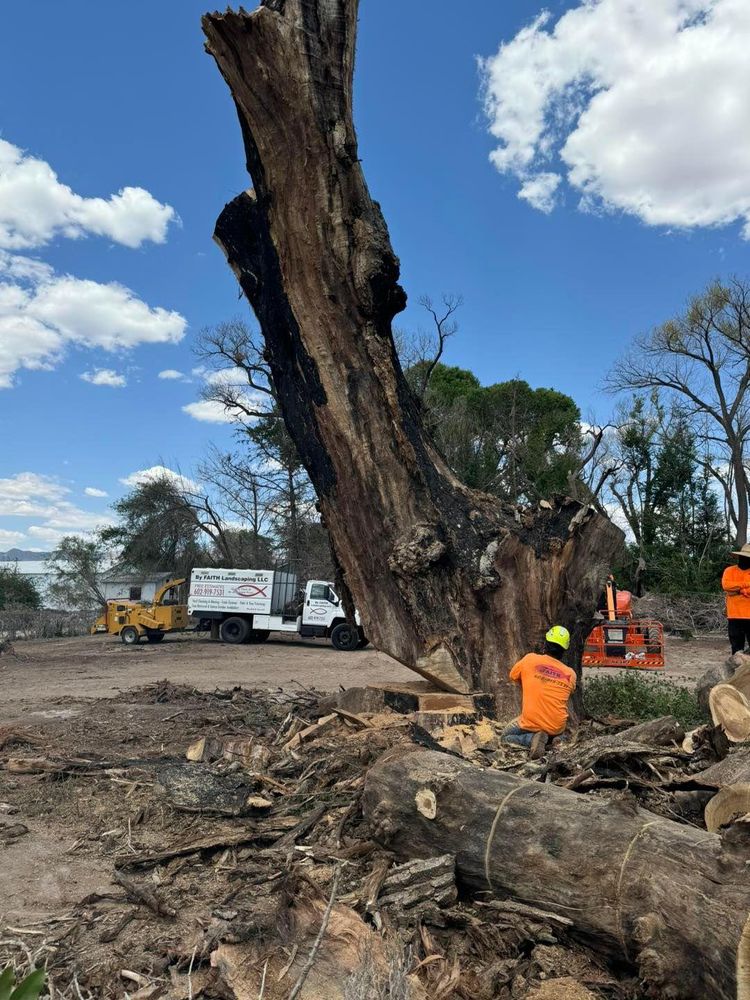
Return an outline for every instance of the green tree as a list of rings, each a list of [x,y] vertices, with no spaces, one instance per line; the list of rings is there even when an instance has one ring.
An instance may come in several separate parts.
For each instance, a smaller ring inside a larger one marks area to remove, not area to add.
[[[100,582],[108,561],[107,545],[101,537],[87,540],[77,536],[65,536],[47,559],[47,563],[52,575],[52,581],[49,588],[50,601],[61,606],[71,608],[85,608],[105,606],[107,602]]]
[[[570,397],[554,389],[533,389],[524,380],[516,379],[483,387],[473,373],[459,368],[436,364],[423,398],[426,420],[438,444],[452,468],[467,485],[491,492],[511,502],[534,502],[555,492],[565,492],[569,478],[579,466],[581,450],[580,410]]]
[[[748,442],[750,438],[750,284],[735,278],[726,282],[715,281],[690,301],[682,312],[635,341],[631,350],[608,376],[608,384],[613,391],[654,390],[660,394],[663,405],[678,404],[688,413],[694,435],[701,442],[701,452],[710,453],[706,468],[722,494],[737,547],[748,539],[748,511],[750,500],[750,476],[748,472]]]
[[[15,607],[20,607],[36,609],[41,606],[41,597],[37,588],[32,580],[20,573],[16,564],[0,566],[0,609],[4,610]]]
[[[187,481],[165,474],[140,483],[112,506],[120,522],[103,532],[103,541],[120,549],[120,561],[125,565],[145,572],[163,570],[185,577],[195,565],[215,563],[216,558],[225,565],[232,565],[233,555],[225,524],[209,498],[193,491]]]
[[[615,435],[619,464],[611,485],[611,491],[634,537],[619,577],[639,594],[646,587],[662,591],[698,591],[715,589],[721,563],[725,556],[728,541],[727,528],[714,482],[707,469],[707,462],[699,456],[689,417],[677,408],[666,414],[656,394],[648,398],[638,397],[622,416]]]

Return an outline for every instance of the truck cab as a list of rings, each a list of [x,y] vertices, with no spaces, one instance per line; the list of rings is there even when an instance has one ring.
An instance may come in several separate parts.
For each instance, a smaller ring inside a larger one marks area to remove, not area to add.
[[[353,649],[360,645],[364,635],[361,630],[361,623],[357,612],[353,625],[347,621],[339,598],[331,582],[316,580],[307,581],[304,593],[304,601],[298,629],[300,636],[330,637],[335,647],[341,649]],[[335,639],[333,633],[338,629]]]

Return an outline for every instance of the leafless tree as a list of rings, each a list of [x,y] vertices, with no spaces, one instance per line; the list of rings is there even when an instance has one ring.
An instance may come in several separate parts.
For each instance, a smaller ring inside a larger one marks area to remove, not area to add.
[[[747,440],[750,429],[750,285],[736,278],[725,284],[716,281],[701,294],[690,301],[686,310],[636,341],[634,348],[608,376],[608,385],[613,391],[657,390],[669,401],[679,400],[692,422],[700,447],[701,462],[718,484],[723,494],[737,546],[745,544],[748,536],[748,503],[750,488],[747,461]]]
[[[621,468],[621,458],[617,455],[613,440],[617,428],[611,423],[600,425],[592,421],[586,421],[581,428],[581,449],[579,461],[568,477],[568,494],[575,499],[593,504],[600,512],[607,513],[607,489]]]
[[[270,378],[269,367],[264,357],[262,338],[243,318],[237,317],[210,327],[205,327],[199,334],[195,354],[207,367],[206,382],[201,395],[204,400],[220,405],[239,423],[245,424],[261,417],[267,417],[274,409],[275,398]]]
[[[264,473],[246,457],[223,452],[213,447],[199,467],[199,475],[202,482],[211,485],[222,498],[224,511],[237,521],[247,526],[254,537],[260,538],[270,529],[269,520],[270,495],[273,491],[272,477]]]
[[[419,400],[423,399],[435,370],[443,356],[447,340],[454,336],[460,327],[454,317],[463,304],[463,298],[459,295],[444,293],[441,298],[441,306],[435,306],[431,297],[424,295],[419,299],[419,303],[426,311],[432,319],[432,328],[428,330],[420,328],[414,333],[408,333],[402,330],[396,331],[396,347],[404,368],[413,372],[413,377],[409,379],[412,390]]]
[[[281,556],[296,568],[307,567],[316,562],[321,548],[315,531],[320,527],[313,488],[284,425],[272,385],[261,337],[251,325],[240,317],[204,329],[201,333],[196,353],[207,369],[202,397],[223,407],[238,426],[241,448],[234,454],[211,453],[200,467],[202,481],[212,485],[225,511],[247,526],[259,552],[266,552],[267,533],[272,534]]]

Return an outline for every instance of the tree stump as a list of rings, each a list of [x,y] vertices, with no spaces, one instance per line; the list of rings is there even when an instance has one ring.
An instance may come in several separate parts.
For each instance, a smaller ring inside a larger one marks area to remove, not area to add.
[[[622,542],[622,532],[592,509],[563,498],[536,510],[520,511],[464,486],[448,468],[423,426],[419,405],[407,386],[394,346],[390,322],[406,303],[396,259],[379,205],[370,196],[359,159],[352,113],[352,86],[358,3],[354,0],[263,0],[258,10],[207,14],[202,20],[208,47],[228,85],[237,109],[254,190],[243,192],[222,210],[214,234],[260,322],[275,390],[285,422],[319,498],[319,505],[347,586],[373,644],[444,689],[460,693],[483,690],[500,694],[500,713],[511,714],[517,704],[506,674],[516,659],[539,643],[550,623],[565,624],[574,635],[570,664],[577,664],[607,570]]]

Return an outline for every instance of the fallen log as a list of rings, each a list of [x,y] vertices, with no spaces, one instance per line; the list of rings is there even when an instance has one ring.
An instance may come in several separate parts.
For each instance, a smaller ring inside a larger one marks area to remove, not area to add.
[[[417,750],[379,761],[368,773],[362,799],[363,811],[375,838],[403,857],[423,857],[454,852],[458,879],[468,889],[536,905],[573,921],[575,934],[609,959],[634,965],[643,981],[673,1000],[750,998],[750,874],[746,869],[747,845],[724,841],[720,836],[669,821],[635,806],[629,801],[577,795],[554,785],[525,781],[502,771],[485,770],[446,754]]]
[[[711,689],[717,685],[731,680],[737,670],[750,663],[750,656],[740,652],[729,656],[723,663],[709,667],[696,683],[696,694],[700,708],[705,713],[709,713],[709,697]]]
[[[665,746],[675,743],[681,744],[685,736],[685,731],[678,721],[672,716],[665,716],[637,724],[619,732],[616,737],[620,740]]]
[[[747,817],[750,812],[750,784],[736,784],[723,787],[707,804],[705,810],[705,821],[707,829],[712,832],[718,832],[722,827]]]
[[[731,784],[744,783],[750,783],[750,750],[738,749],[725,758],[705,769],[687,777],[682,784],[696,785],[705,788],[721,788]]]
[[[708,695],[709,708],[713,722],[721,727],[730,741],[738,743],[746,741],[750,736],[750,659],[743,657],[744,662],[737,669],[730,679],[711,688]]]

